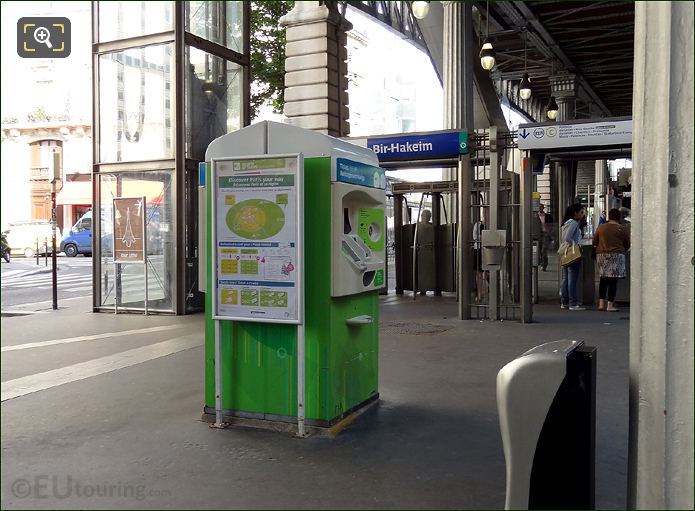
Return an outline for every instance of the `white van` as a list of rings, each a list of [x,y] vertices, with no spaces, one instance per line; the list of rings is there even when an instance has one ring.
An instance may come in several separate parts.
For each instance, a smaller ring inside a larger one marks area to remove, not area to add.
[[[10,223],[8,227],[7,242],[11,250],[12,255],[23,255],[29,258],[34,257],[36,253],[38,240],[38,252],[41,254],[45,253],[44,245],[47,239],[48,247],[48,253],[52,252],[52,228],[50,222],[43,220],[30,221]],[[60,228],[56,229],[56,247],[60,246],[62,239]]]

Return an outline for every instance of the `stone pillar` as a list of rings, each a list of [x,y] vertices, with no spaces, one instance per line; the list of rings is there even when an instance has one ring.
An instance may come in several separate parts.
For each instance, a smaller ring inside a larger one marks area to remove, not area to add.
[[[286,27],[285,96],[284,113],[289,124],[337,137],[349,135],[347,84],[347,67],[346,32],[352,29],[352,25],[341,16],[334,4],[330,8],[316,1],[296,1],[293,9],[279,20],[281,25]]]
[[[556,188],[556,202],[553,207],[556,211],[554,218],[560,224],[566,209],[573,201],[575,185],[575,176],[574,165],[570,162],[564,161],[555,165],[554,184]],[[558,105],[558,110],[557,121],[566,121],[574,119],[575,115],[576,88],[577,86],[575,74],[561,74],[551,78],[551,90],[555,98]]]
[[[472,6],[464,2],[444,1],[443,30],[444,120],[446,129],[462,129],[473,130],[473,86],[474,79],[472,67],[473,63],[470,57],[471,34],[473,29],[472,22]]]
[[[444,12],[443,17],[443,96],[444,100],[443,111],[444,129],[460,129],[463,124],[461,102],[463,95],[461,90],[462,80],[461,76],[463,69],[459,61],[463,44],[463,10],[458,2],[448,1],[442,2]],[[444,198],[445,207],[453,219],[457,218],[457,203],[454,196],[447,194]],[[443,169],[442,180],[457,180],[457,169]]]
[[[473,88],[474,84],[473,59],[473,31],[472,4],[468,2],[442,1],[444,10],[443,23],[444,112],[445,128],[466,130],[470,134],[474,133],[473,118]],[[460,159],[458,168],[444,172],[444,179],[458,179],[458,198],[457,219],[459,235],[459,244],[457,252],[457,288],[459,300],[459,319],[468,319],[470,315],[470,294],[472,287],[472,247],[470,243],[472,239],[471,208],[472,169],[470,159],[465,156]],[[454,211],[453,201],[448,201],[447,206],[448,211]]]
[[[694,503],[693,364],[694,356],[693,257],[694,235],[693,206],[694,131],[693,124],[693,2],[636,2],[635,7],[635,46],[633,94],[633,170],[630,341],[630,430],[628,507],[635,509],[693,509]]]

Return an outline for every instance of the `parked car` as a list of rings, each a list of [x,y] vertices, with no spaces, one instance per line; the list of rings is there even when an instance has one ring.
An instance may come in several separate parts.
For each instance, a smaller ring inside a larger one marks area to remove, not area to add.
[[[43,220],[19,222],[10,223],[7,229],[7,243],[10,248],[10,253],[14,255],[23,255],[29,258],[36,256],[37,242],[38,242],[38,251],[41,255],[46,252],[51,253],[52,228],[50,222]],[[56,228],[56,245],[59,246],[62,240],[62,236],[60,228]],[[47,251],[45,247],[46,242],[48,244]]]
[[[92,212],[88,211],[73,225],[68,234],[62,241],[60,245],[60,251],[64,252],[69,257],[74,257],[81,253],[87,255],[91,256],[92,252]]]

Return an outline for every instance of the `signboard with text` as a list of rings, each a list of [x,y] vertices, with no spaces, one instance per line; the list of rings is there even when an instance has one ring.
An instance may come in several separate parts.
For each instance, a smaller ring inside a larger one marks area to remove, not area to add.
[[[335,181],[381,189],[385,189],[386,185],[386,178],[384,169],[364,163],[342,158],[336,158],[336,172]]]
[[[631,146],[632,138],[632,119],[623,119],[613,120],[607,119],[594,122],[566,122],[551,124],[544,123],[539,125],[529,124],[520,125],[518,131],[518,148],[522,150],[551,149],[557,149],[577,147]]]
[[[114,252],[114,263],[145,263],[145,236],[146,200],[144,196],[135,198],[113,198]]]
[[[303,322],[303,244],[302,155],[274,156],[213,160],[211,177],[213,210],[213,277],[215,284],[214,319],[298,324]]]
[[[367,138],[367,147],[375,152],[380,162],[412,160],[420,160],[457,157],[461,154],[468,154],[468,133],[461,131],[443,131],[437,132],[399,135]]]

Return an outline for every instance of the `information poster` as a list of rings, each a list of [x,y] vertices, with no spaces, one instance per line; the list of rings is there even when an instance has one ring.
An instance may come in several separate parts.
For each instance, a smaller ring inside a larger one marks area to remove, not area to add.
[[[302,223],[299,216],[302,209],[301,156],[282,156],[219,160],[213,161],[214,197],[214,230],[216,281],[216,318],[233,320],[301,323],[301,307]]]
[[[145,259],[144,246],[145,222],[145,197],[136,198],[113,198],[113,205],[114,217],[113,221],[114,229],[114,263],[144,263]]]

